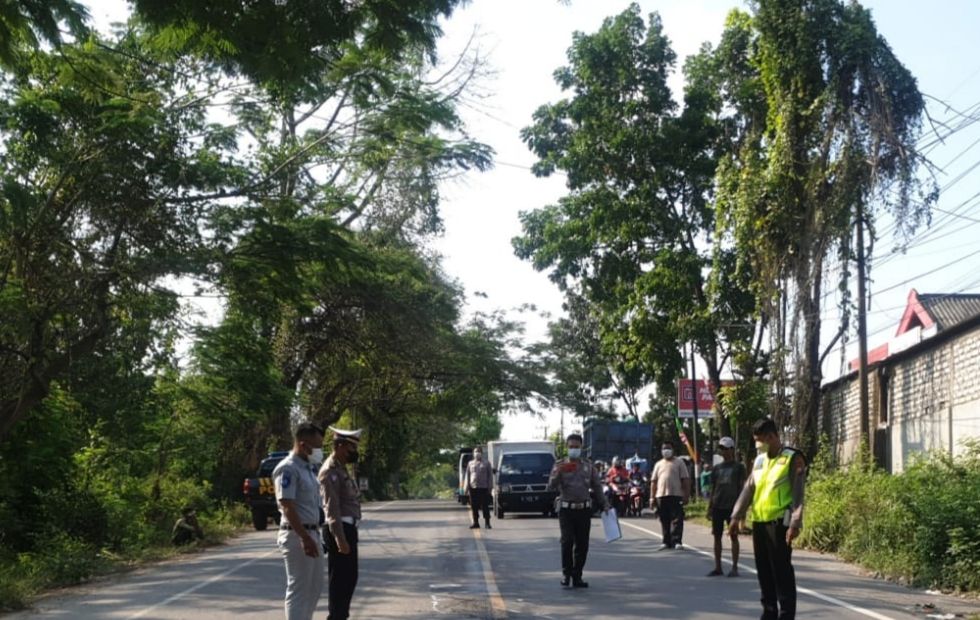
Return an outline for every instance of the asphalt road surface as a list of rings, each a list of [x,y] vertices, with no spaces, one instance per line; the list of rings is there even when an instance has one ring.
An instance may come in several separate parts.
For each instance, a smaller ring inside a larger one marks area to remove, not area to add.
[[[469,530],[467,512],[454,503],[405,501],[368,506],[361,528],[361,580],[354,598],[353,618],[497,618],[532,619],[585,618],[590,620],[634,618],[692,619],[758,618],[760,611],[749,538],[743,537],[742,577],[705,577],[712,565],[708,530],[689,523],[685,533],[685,551],[659,550],[659,523],[652,518],[622,519],[624,539],[605,544],[598,519],[593,521],[592,547],[585,574],[591,588],[579,590],[561,588],[557,520],[534,515],[508,517],[489,530]],[[283,618],[282,603],[285,579],[282,561],[275,546],[275,531],[248,533],[222,546],[42,598],[32,610],[6,616],[3,620],[43,618],[77,618],[242,620]],[[794,557],[799,587],[798,616],[805,619],[924,618],[931,614],[967,615],[980,612],[977,602],[904,588],[864,576],[860,571],[829,556],[796,551]],[[315,617],[326,615],[326,589]]]

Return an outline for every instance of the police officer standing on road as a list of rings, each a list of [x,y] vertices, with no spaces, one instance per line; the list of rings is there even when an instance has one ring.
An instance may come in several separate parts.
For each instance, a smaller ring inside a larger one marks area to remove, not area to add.
[[[795,573],[791,562],[792,542],[799,535],[802,525],[806,465],[804,457],[799,451],[782,445],[775,422],[767,418],[757,421],[752,430],[758,452],[752,471],[732,511],[732,522],[729,529],[730,534],[737,534],[751,503],[751,509],[753,546],[762,598],[763,612],[761,620],[794,620],[796,607],[796,590]]]
[[[273,476],[276,497],[283,517],[277,539],[277,544],[284,558],[287,580],[285,599],[285,616],[287,620],[311,620],[323,588],[324,561],[319,529],[320,490],[314,463],[322,461],[323,430],[309,422],[298,425],[294,433],[294,446],[290,454],[277,465],[273,472]]]
[[[574,433],[567,437],[568,458],[559,460],[552,469],[547,487],[549,491],[559,490],[559,516],[563,578],[560,585],[586,588],[589,584],[581,579],[588,552],[593,501],[599,503],[604,511],[608,511],[608,504],[603,493],[600,475],[590,462],[581,459],[583,439],[581,435]]]
[[[320,470],[319,477],[324,499],[328,544],[328,558],[327,562],[329,607],[327,620],[345,620],[349,617],[351,602],[358,578],[358,523],[361,518],[360,493],[357,483],[350,475],[346,466],[357,463],[359,458],[358,447],[362,430],[347,431],[330,428],[334,434],[333,451]]]
[[[478,447],[473,451],[473,459],[467,464],[466,479],[466,487],[469,497],[471,512],[471,522],[470,529],[479,529],[479,513],[482,509],[486,529],[491,529],[489,501],[492,484],[492,470],[490,464],[484,461],[482,449]]]

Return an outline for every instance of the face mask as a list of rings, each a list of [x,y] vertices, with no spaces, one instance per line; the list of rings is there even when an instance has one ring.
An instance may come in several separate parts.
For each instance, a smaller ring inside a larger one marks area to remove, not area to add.
[[[359,457],[359,452],[355,450],[356,451],[349,452],[347,458],[347,463],[354,464],[358,463]]]
[[[671,449],[662,449],[662,455],[663,457],[668,459],[672,457],[673,455],[673,450]]]
[[[482,453],[476,453],[475,452],[474,457],[477,461],[481,461],[483,457]]]
[[[319,463],[323,463],[323,457],[324,453],[322,448],[313,448],[312,452],[309,458],[311,462]]]
[[[768,444],[764,442],[760,441],[756,441],[755,444],[756,448],[759,453],[766,452],[768,451]]]
[[[581,448],[568,448],[568,454],[569,458],[573,459],[577,459],[581,458]]]

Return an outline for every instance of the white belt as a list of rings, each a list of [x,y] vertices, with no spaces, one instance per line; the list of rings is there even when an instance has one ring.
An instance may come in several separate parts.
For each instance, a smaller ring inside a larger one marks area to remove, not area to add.
[[[340,518],[342,522],[345,523],[349,524],[353,526],[356,526],[358,521],[356,518],[349,516],[344,516]]]

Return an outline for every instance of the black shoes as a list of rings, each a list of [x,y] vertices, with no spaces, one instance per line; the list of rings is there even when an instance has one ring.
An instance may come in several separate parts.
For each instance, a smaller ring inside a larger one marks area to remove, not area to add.
[[[488,520],[485,524],[485,529],[492,529],[492,527],[489,521]]]
[[[571,577],[567,575],[564,575],[560,583],[563,587],[567,587],[570,586],[571,582]]]
[[[588,583],[584,581],[579,577],[574,577],[572,584],[574,588],[588,588]]]
[[[480,529],[480,528],[479,524],[476,523],[469,525],[469,529]]]

